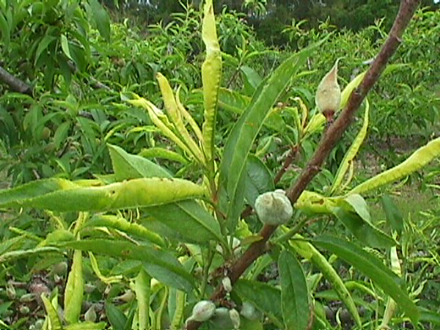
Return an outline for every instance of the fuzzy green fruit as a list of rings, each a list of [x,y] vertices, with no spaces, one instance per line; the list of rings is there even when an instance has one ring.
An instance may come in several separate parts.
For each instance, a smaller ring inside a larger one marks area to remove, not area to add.
[[[280,225],[286,223],[292,217],[293,213],[293,209],[292,205],[290,201],[283,190],[276,190],[272,192],[267,192],[262,194],[258,196],[255,202],[255,209],[259,219],[265,224],[274,225]]]
[[[198,302],[194,307],[190,319],[199,322],[204,322],[210,319],[214,314],[216,308],[215,304],[211,301],[207,300],[205,300]]]

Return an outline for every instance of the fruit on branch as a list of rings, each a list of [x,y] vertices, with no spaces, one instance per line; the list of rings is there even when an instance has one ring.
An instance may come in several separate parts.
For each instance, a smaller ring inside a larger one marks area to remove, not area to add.
[[[280,225],[286,223],[292,217],[293,213],[293,209],[292,205],[290,201],[283,190],[276,190],[272,192],[267,192],[262,194],[258,196],[255,202],[255,209],[259,219],[265,224],[274,225]]]
[[[339,58],[335,63],[333,67],[323,78],[318,86],[317,91],[315,97],[316,104],[319,110],[326,118],[328,122],[333,122],[333,117],[336,111],[339,110],[341,103],[341,90],[339,85],[337,81],[337,75]]]
[[[189,321],[191,320],[199,322],[204,322],[208,320],[213,316],[216,309],[216,308],[215,304],[211,301],[207,300],[202,300],[195,305],[193,309],[192,314],[188,320]]]

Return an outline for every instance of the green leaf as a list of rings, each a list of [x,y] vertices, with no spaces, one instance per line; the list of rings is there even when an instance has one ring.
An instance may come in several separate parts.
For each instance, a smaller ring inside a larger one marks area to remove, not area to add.
[[[182,114],[179,109],[179,106],[174,95],[171,87],[168,81],[162,74],[158,73],[156,76],[162,94],[165,107],[167,111],[167,115],[171,122],[176,133],[179,137],[182,142],[191,150],[199,161],[204,165],[204,157],[200,148],[188,131],[183,121]],[[184,106],[180,104],[182,107]],[[185,109],[184,111],[187,113]]]
[[[387,195],[383,195],[381,198],[381,203],[386,216],[386,218],[392,229],[396,231],[399,234],[401,234],[404,225],[403,222],[403,217],[401,213],[397,207],[396,206],[391,197]]]
[[[166,284],[181,290],[188,292],[193,289],[194,281],[193,277],[187,272],[174,256],[156,246],[144,244],[145,245],[137,245],[124,241],[97,239],[91,239],[62,243],[61,246],[67,247],[84,251],[90,251],[99,254],[108,255],[117,258],[136,260],[140,260],[144,263],[149,274]]]
[[[97,323],[87,322],[81,322],[83,323],[78,323],[66,326],[65,328],[64,326],[64,330],[101,330],[106,328],[106,323],[104,322]]]
[[[368,208],[368,205],[365,200],[361,195],[357,194],[351,194],[349,195],[343,199],[343,201],[350,205],[353,210],[364,220],[368,222],[372,221],[371,220],[370,215]]]
[[[254,70],[251,68],[247,66],[241,66],[240,69],[243,73],[244,79],[244,88],[246,92],[247,95],[252,95],[255,91],[262,81],[262,79],[258,73]]]
[[[339,237],[327,236],[322,236],[312,240],[316,245],[320,247],[328,250],[347,262],[367,276],[388,295],[397,302],[400,307],[407,315],[415,325],[421,315],[417,307],[408,295],[406,291],[401,288],[404,286],[403,280],[388,268],[376,257],[366,252],[356,245]]]
[[[245,196],[248,203],[253,207],[256,199],[259,195],[265,192],[272,191],[275,189],[273,178],[271,173],[262,161],[257,157],[250,155],[248,158],[248,163],[246,169],[247,177],[246,175],[245,192]]]
[[[148,158],[161,158],[169,160],[178,162],[183,164],[187,164],[189,162],[186,158],[179,154],[170,150],[163,148],[157,147],[153,147],[155,148],[142,149],[138,156]]]
[[[230,228],[234,226],[242,210],[243,204],[243,192],[245,181],[243,178],[245,174],[247,159],[255,139],[259,132],[267,115],[278,98],[285,89],[292,78],[298,71],[305,62],[312,51],[321,44],[323,40],[291,56],[276,69],[273,74],[262,82],[254,94],[250,104],[234,126],[226,142],[220,170],[220,183],[226,189],[226,193],[229,200],[227,213]]]
[[[189,242],[206,243],[211,240],[222,241],[223,239],[221,235],[220,227],[218,223],[208,211],[194,201],[184,201],[182,202],[165,205],[158,207],[149,208],[148,213],[154,218],[168,227],[182,235],[184,240]]]
[[[283,320],[281,305],[281,294],[280,290],[268,284],[250,280],[240,279],[233,287],[233,292],[237,294],[243,301],[247,301],[253,304],[258,309],[270,318],[270,319],[278,328],[284,328],[282,320]]]
[[[336,207],[332,208],[332,212],[357,239],[364,244],[368,246],[380,248],[383,247],[390,247],[396,245],[396,243],[394,239],[378,229],[370,222],[365,220],[357,213],[347,210],[343,207]]]
[[[101,36],[108,42],[110,41],[110,37],[111,33],[110,28],[110,18],[107,12],[99,2],[98,0],[89,0],[89,2],[91,9],[91,13],[94,20],[97,28],[100,33]]]
[[[120,216],[108,215],[96,215],[89,219],[81,229],[92,227],[103,227],[116,229],[135,236],[144,238],[153,243],[163,246],[165,245],[164,239],[157,234],[138,224],[130,222]]]
[[[60,38],[61,38],[61,47],[65,55],[71,60],[73,60],[73,58],[70,51],[69,43],[67,38],[63,33]]]
[[[134,288],[136,295],[136,299],[138,303],[138,314],[139,330],[145,330],[149,329],[149,316],[150,298],[151,288],[150,283],[151,279],[149,275],[145,272],[142,267],[138,275],[135,279],[135,283]]]
[[[42,294],[41,297],[42,300],[46,311],[49,322],[49,329],[54,330],[63,330],[63,328],[61,324],[61,321],[58,315],[58,311],[44,294]]]
[[[379,187],[403,178],[419,170],[440,155],[440,137],[431,141],[424,146],[415,151],[410,157],[400,164],[390,169],[383,172],[353,188],[349,193],[350,194],[356,193],[361,194],[378,188]]]
[[[58,127],[55,132],[53,140],[54,143],[56,148],[58,149],[61,145],[65,143],[71,123],[68,121],[67,121],[58,126]]]
[[[361,129],[347,152],[346,153],[339,167],[332,185],[331,194],[337,191],[342,190],[341,184],[344,177],[346,173],[357,154],[361,146],[365,139],[367,132],[369,121],[369,104],[368,100],[366,100],[364,120],[363,125]]]
[[[211,171],[214,171],[214,166],[212,163],[214,160],[214,153],[215,127],[217,114],[218,96],[221,78],[222,64],[222,60],[220,48],[218,41],[215,22],[214,11],[212,0],[206,0],[204,7],[204,15],[202,27],[202,38],[206,48],[206,58],[202,66],[202,76],[204,103],[204,122],[202,128],[204,153]]]
[[[295,251],[304,258],[310,261],[321,271],[323,275],[331,285],[341,300],[345,305],[353,317],[357,326],[361,327],[362,323],[355,304],[346,286],[336,271],[329,262],[311,243],[304,241],[302,237],[297,234],[294,240],[290,240],[290,244]]]
[[[125,330],[125,326],[127,322],[127,318],[123,312],[118,308],[111,303],[107,301],[105,303],[105,312],[108,320],[114,330]]]
[[[46,34],[42,39],[39,44],[35,54],[34,66],[36,66],[36,64],[38,61],[42,52],[46,50],[49,45],[56,40],[56,37],[52,36],[53,35]]]
[[[2,41],[6,49],[8,49],[10,41],[10,27],[3,13],[0,13],[0,32],[1,30]]]
[[[310,314],[309,301],[309,294],[304,273],[300,264],[293,254],[286,250],[283,250],[279,256],[278,265],[280,275],[281,293],[281,305],[285,328],[289,330],[304,330],[308,328]]]
[[[150,178],[154,177],[161,178],[171,178],[170,173],[158,165],[141,156],[133,155],[129,154],[121,148],[117,146],[112,145],[108,145],[109,150],[111,159],[112,160],[113,170],[118,181],[140,178]]]
[[[0,255],[0,264],[7,262],[10,262],[17,259],[22,258],[29,257],[35,255],[43,254],[48,253],[61,253],[63,252],[58,249],[53,247],[41,247],[32,249],[14,251],[3,253],[5,254]]]
[[[344,89],[342,92],[341,99],[341,106],[338,111],[340,111],[345,108],[348,102],[348,100],[352,92],[359,86],[363,79],[367,71],[364,71],[356,76]],[[391,65],[387,65],[386,69],[384,70],[383,75],[385,75],[407,65],[408,64],[389,64]]]
[[[68,277],[65,291],[64,296],[64,317],[68,323],[73,324],[78,322],[82,307],[84,291],[84,282],[82,260],[82,251],[78,250],[74,251],[72,266]]]
[[[67,180],[54,178],[40,180],[7,190],[0,191],[0,207],[30,207],[63,212],[74,211],[101,211],[117,209],[155,206],[198,197],[203,197],[206,189],[189,181],[178,179],[148,178],[136,179],[95,187],[83,187]]]
[[[231,90],[224,88],[220,88],[219,93],[219,104],[220,108],[221,108],[236,114],[242,114],[251,102],[251,98],[240,93],[236,91]]]
[[[436,312],[433,312],[428,310],[422,309],[421,312],[420,322],[428,322],[434,325],[436,325],[440,326],[440,313]]]

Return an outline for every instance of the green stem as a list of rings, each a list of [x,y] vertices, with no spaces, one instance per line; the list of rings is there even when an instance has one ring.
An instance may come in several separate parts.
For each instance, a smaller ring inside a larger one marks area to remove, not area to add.
[[[214,256],[213,250],[215,250],[211,247],[209,248],[207,259],[205,263],[204,262],[203,276],[200,292],[200,299],[204,299],[203,298],[205,294],[208,281],[209,271],[209,269],[212,263]]]
[[[289,240],[290,239],[302,229],[309,219],[309,218],[306,217],[304,218],[295,224],[295,226],[293,227],[285,233],[275,239],[274,238],[274,242],[279,243],[281,243]]]

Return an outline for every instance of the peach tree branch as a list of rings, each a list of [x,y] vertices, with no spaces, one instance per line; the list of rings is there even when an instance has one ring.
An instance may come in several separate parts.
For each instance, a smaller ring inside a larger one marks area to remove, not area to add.
[[[367,72],[363,80],[357,89],[352,92],[347,105],[338,118],[325,132],[314,154],[299,176],[295,183],[285,192],[293,205],[312,180],[319,172],[327,157],[350,125],[356,112],[369,92],[382,74],[388,63],[391,57],[395,52],[402,41],[402,36],[413,16],[419,4],[419,0],[402,0],[400,6],[399,11],[386,41]],[[233,285],[254,261],[266,252],[266,244],[278,226],[265,225],[259,233],[261,239],[251,245],[248,249],[228,270],[227,275],[230,279]],[[222,285],[219,285],[209,299],[214,302],[218,302],[224,298],[226,293]],[[186,324],[186,330],[193,330],[197,329],[201,326],[201,322],[191,321]]]

